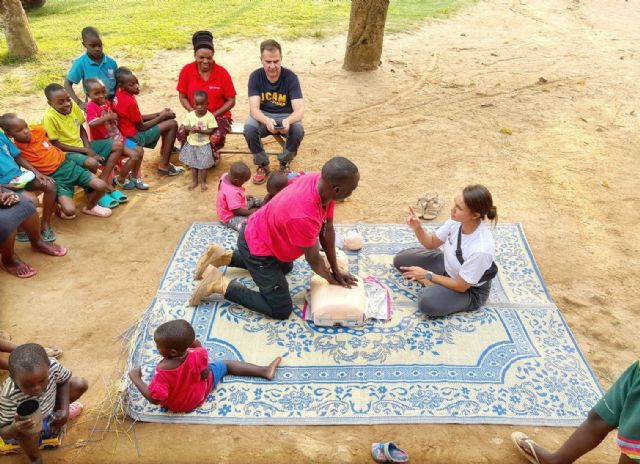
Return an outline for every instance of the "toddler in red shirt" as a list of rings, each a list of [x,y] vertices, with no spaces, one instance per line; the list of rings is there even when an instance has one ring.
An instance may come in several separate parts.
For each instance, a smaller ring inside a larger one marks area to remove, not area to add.
[[[161,324],[153,334],[157,349],[163,358],[157,366],[148,386],[143,380],[141,366],[130,370],[129,377],[143,396],[153,404],[159,404],[174,412],[190,412],[204,403],[212,390],[227,374],[238,376],[257,377],[272,380],[282,357],[277,357],[267,366],[259,366],[241,361],[219,360],[210,363],[207,351],[195,337],[195,331],[189,323],[181,318]]]

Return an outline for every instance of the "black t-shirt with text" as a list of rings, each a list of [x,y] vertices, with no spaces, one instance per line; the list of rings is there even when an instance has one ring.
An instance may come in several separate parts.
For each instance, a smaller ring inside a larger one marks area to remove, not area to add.
[[[292,113],[293,109],[290,101],[303,98],[301,89],[298,78],[294,72],[285,68],[281,68],[281,73],[279,78],[275,83],[271,83],[267,78],[265,70],[261,68],[251,73],[248,83],[248,97],[260,96],[260,110],[266,112],[279,114]]]

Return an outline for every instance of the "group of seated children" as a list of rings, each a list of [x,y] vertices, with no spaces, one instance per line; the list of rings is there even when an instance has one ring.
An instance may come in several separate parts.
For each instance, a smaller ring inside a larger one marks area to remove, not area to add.
[[[87,203],[81,212],[103,218],[112,215],[112,208],[128,201],[127,195],[121,191],[134,189],[147,190],[150,186],[141,179],[140,171],[145,148],[154,148],[162,139],[162,158],[158,166],[160,175],[175,176],[183,171],[169,162],[177,130],[175,115],[169,108],[153,114],[142,115],[135,97],[139,92],[139,85],[136,77],[129,69],[117,66],[115,61],[103,53],[100,35],[96,28],[87,27],[82,32],[83,44],[87,51],[73,63],[64,86],[54,83],[48,85],[45,90],[48,105],[40,124],[30,126],[14,112],[0,116],[0,128],[5,133],[0,135],[0,186],[15,191],[27,190],[44,192],[41,224],[43,240],[51,242],[56,238],[51,225],[51,217],[54,212],[63,219],[75,218],[74,190],[76,186],[85,188]],[[73,90],[73,84],[82,81],[88,102],[81,101]],[[85,121],[89,129],[89,134],[84,128]],[[26,241],[20,234],[17,240]]]

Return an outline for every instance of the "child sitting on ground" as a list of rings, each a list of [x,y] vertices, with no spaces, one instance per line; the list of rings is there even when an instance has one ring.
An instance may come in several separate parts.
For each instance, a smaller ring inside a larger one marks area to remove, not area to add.
[[[0,132],[0,186],[10,190],[18,192],[24,189],[31,191],[40,191],[44,193],[42,202],[43,206],[41,224],[41,236],[43,241],[48,242],[52,242],[56,240],[55,234],[51,226],[51,217],[55,209],[56,193],[56,186],[54,180],[38,172],[25,160],[20,155],[20,151],[7,137],[4,133]],[[25,185],[19,180],[23,176],[23,172],[19,166],[23,167],[35,175],[34,179],[30,181]],[[29,241],[27,233],[19,230],[17,240],[23,242]]]
[[[82,410],[82,405],[76,401],[86,392],[89,383],[83,378],[75,377],[54,358],[49,358],[42,346],[34,343],[19,345],[10,355],[8,363],[10,377],[5,380],[0,390],[0,435],[3,440],[17,440],[20,446],[32,463],[41,463],[41,454],[39,449],[40,429],[32,419],[22,419],[17,416],[17,408],[22,402],[33,399],[39,403],[45,428],[57,432],[70,420],[78,416]]]
[[[112,105],[118,116],[118,126],[124,137],[132,139],[141,147],[154,149],[157,144],[158,140],[162,139],[161,152],[161,160],[158,166],[158,173],[162,176],[175,176],[180,174],[185,170],[173,166],[170,162],[170,156],[175,142],[178,126],[175,120],[175,113],[167,108],[158,113],[142,115],[135,97],[140,91],[138,80],[130,69],[121,67],[116,70],[117,91]]]
[[[522,432],[514,432],[511,437],[519,452],[530,462],[536,464],[570,464],[600,444],[612,430],[618,428],[617,444],[622,452],[618,464],[632,464],[640,461],[640,363],[636,360],[616,381],[603,397],[593,408],[589,413],[587,418],[556,452],[550,452],[544,449]]]
[[[100,164],[104,165],[100,178],[106,183],[123,152],[123,144],[109,139],[90,141],[83,125],[85,121],[85,116],[78,106],[73,102],[62,86],[54,83],[47,86],[44,91],[49,105],[42,119],[42,123],[52,144],[67,154],[66,158],[95,173]],[[107,192],[99,200],[98,204],[103,207],[113,208],[129,200],[126,196],[107,184]]]
[[[115,94],[116,86],[115,71],[118,67],[116,61],[109,56],[103,53],[103,45],[99,31],[93,27],[86,27],[81,31],[82,43],[87,52],[79,56],[73,63],[64,82],[64,87],[67,92],[80,108],[86,110],[86,103],[78,97],[73,88],[73,84],[77,84],[82,81],[86,95],[88,90],[86,85],[88,78],[98,78],[106,85],[108,98],[112,100]]]
[[[217,127],[217,123],[215,117],[207,110],[208,102],[208,96],[205,91],[199,90],[194,93],[193,102],[194,110],[187,114],[182,125],[179,130],[182,130],[189,134],[185,143],[181,150],[179,160],[190,167],[192,171],[192,183],[189,187],[189,191],[193,189],[200,183],[202,192],[207,190],[206,179],[207,169],[215,165],[213,154],[209,139]]]
[[[100,217],[109,217],[112,213],[111,209],[103,207],[97,204],[98,199],[107,191],[107,184],[83,167],[66,158],[64,153],[49,141],[45,129],[41,126],[35,126],[30,130],[26,122],[13,113],[8,113],[0,117],[0,127],[6,135],[13,138],[16,145],[21,151],[21,157],[30,163],[31,168],[36,175],[49,176],[54,180],[62,217],[67,220],[75,217],[74,192],[74,186],[91,187],[94,191],[86,194],[87,204],[82,210],[83,213]]]
[[[87,120],[92,141],[109,139],[113,142],[120,142],[123,146],[123,154],[129,158],[123,165],[117,175],[113,179],[114,184],[126,190],[130,190],[135,188],[148,191],[149,185],[144,182],[139,175],[144,153],[144,149],[131,140],[124,139],[117,126],[118,118],[107,98],[106,86],[98,78],[86,78],[84,83],[89,101],[86,107]]]
[[[281,171],[277,171],[272,173],[267,181],[266,189],[267,193],[263,199],[261,206],[263,206],[274,197],[278,193],[283,189],[288,186],[291,181],[288,177],[287,173]]]
[[[249,180],[251,176],[251,172],[249,168],[244,162],[238,161],[231,165],[229,171],[221,176],[219,183],[216,201],[216,207],[219,220],[224,225],[237,231],[239,231],[246,222],[249,216],[252,214],[261,206],[262,202],[259,198],[245,195],[245,189],[241,186]]]
[[[190,412],[204,403],[211,392],[226,374],[238,376],[257,377],[272,380],[282,359],[278,357],[267,366],[258,366],[240,361],[218,360],[210,363],[207,351],[195,337],[195,330],[186,320],[178,319],[161,324],[153,334],[157,349],[163,358],[157,366],[148,386],[143,380],[141,367],[133,368],[129,374],[130,379],[144,397],[153,404],[159,404],[174,412]]]

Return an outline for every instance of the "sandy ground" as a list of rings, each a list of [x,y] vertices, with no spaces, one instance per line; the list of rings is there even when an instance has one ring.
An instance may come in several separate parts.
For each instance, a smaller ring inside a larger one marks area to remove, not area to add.
[[[420,31],[386,37],[382,66],[377,72],[353,75],[340,69],[346,37],[285,43],[285,64],[299,73],[306,98],[306,138],[294,167],[312,171],[334,154],[345,154],[361,167],[362,183],[351,199],[337,209],[337,222],[403,222],[407,206],[427,191],[437,190],[448,200],[466,184],[480,181],[491,188],[503,222],[522,222],[552,297],[563,312],[587,358],[606,388],[639,355],[637,301],[628,291],[640,287],[637,224],[640,220],[637,174],[640,111],[638,2],[540,0],[535,2],[496,0],[480,2],[451,19],[431,22]],[[18,244],[19,254],[39,269],[39,276],[24,282],[1,273],[1,324],[18,341],[36,340],[65,349],[64,364],[93,385],[83,402],[93,408],[105,398],[104,382],[111,382],[121,346],[116,337],[142,315],[155,292],[168,258],[189,223],[215,219],[214,192],[218,177],[233,160],[250,158],[230,155],[209,175],[209,192],[187,192],[188,176],[169,180],[155,176],[156,153],[149,153],[145,162],[146,179],[154,186],[148,193],[134,193],[130,205],[118,208],[108,221],[83,216],[74,221],[54,223],[61,242],[71,250],[62,260],[43,257]],[[292,427],[193,426],[140,424],[135,427],[140,456],[130,438],[108,433],[102,441],[79,450],[75,445],[88,436],[92,423],[86,419],[70,431],[64,448],[46,453],[46,462],[221,462],[313,462],[350,463],[369,462],[369,446],[372,441],[397,440],[416,463],[523,463],[507,438],[516,427],[444,425]],[[179,106],[174,88],[179,68],[190,60],[190,50],[160,54],[138,74],[145,86],[140,101],[144,111]],[[219,39],[216,58],[231,72],[239,92],[235,118],[242,121],[247,115],[246,77],[258,64],[257,42]],[[555,448],[573,431],[569,428],[517,427],[533,435],[541,444]],[[33,118],[45,109],[40,95],[2,102],[3,109],[14,109]],[[613,433],[596,451],[582,459],[582,463],[618,462]],[[229,147],[244,147],[241,136],[230,137]],[[250,187],[250,193],[262,193],[262,188]],[[20,458],[5,458],[4,462],[22,462]],[[447,219],[446,208],[437,221]]]

